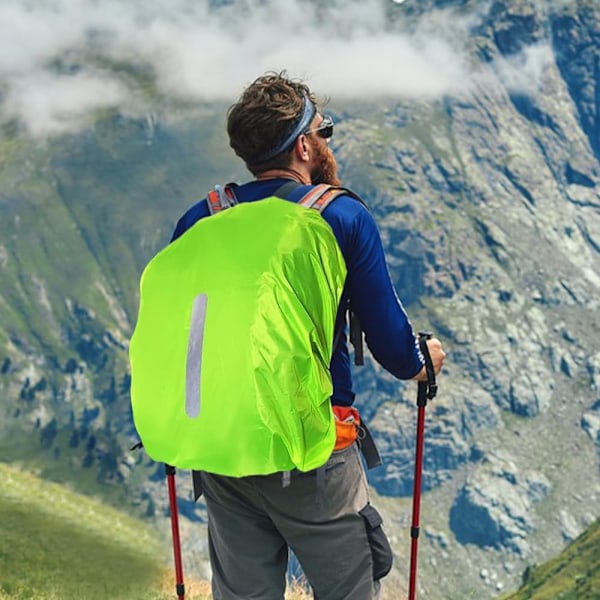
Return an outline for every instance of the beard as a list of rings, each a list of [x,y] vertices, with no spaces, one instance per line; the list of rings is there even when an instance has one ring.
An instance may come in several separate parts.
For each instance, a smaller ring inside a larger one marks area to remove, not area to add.
[[[316,154],[315,166],[311,172],[311,183],[316,185],[322,183],[337,186],[341,186],[341,182],[337,174],[337,163],[333,154],[328,144],[320,143],[314,147]]]

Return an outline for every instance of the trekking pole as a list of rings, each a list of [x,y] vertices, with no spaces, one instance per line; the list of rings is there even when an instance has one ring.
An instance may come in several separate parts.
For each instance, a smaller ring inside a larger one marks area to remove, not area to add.
[[[176,591],[178,600],[185,600],[185,589],[183,579],[183,572],[181,552],[181,546],[179,532],[179,527],[175,478],[175,468],[165,464],[165,470],[167,478],[169,494],[170,514],[174,556],[176,579]]]
[[[428,400],[433,399],[437,392],[437,387],[435,373],[426,341],[432,338],[432,334],[427,332],[419,332],[419,345],[425,360],[425,367],[428,381],[418,381],[417,403],[418,411],[414,479],[411,533],[411,548],[409,590],[409,600],[414,600],[416,596],[417,554],[418,548],[420,508],[421,484],[423,457],[425,410]]]

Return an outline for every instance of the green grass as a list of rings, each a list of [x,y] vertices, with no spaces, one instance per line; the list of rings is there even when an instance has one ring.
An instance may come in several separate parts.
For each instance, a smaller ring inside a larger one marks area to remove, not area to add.
[[[165,566],[165,551],[160,545],[156,535],[149,526],[95,500],[75,493],[60,485],[44,481],[29,473],[22,472],[13,467],[0,463],[0,598],[4,599],[67,600],[73,599],[98,600],[126,598],[132,600],[169,598],[164,592],[165,581],[169,574]]]
[[[148,524],[133,518],[95,499],[77,493],[62,485],[50,482],[0,461],[0,600],[171,600],[176,599],[170,540],[160,540],[155,530]],[[187,600],[211,600],[209,583],[184,573]],[[307,600],[313,597],[292,585],[285,595],[287,600]]]
[[[538,567],[528,568],[525,572],[523,578],[523,585],[518,591],[503,597],[502,600],[597,600],[600,596],[600,520],[598,520],[570,545],[556,558]]]

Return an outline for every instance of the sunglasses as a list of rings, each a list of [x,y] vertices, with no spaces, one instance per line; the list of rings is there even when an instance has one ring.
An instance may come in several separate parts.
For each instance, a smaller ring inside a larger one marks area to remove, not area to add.
[[[320,137],[324,139],[328,139],[332,137],[333,133],[333,128],[334,124],[333,119],[330,115],[323,115],[323,119],[319,125],[315,128],[304,131],[304,135],[308,135],[312,133],[317,133]]]

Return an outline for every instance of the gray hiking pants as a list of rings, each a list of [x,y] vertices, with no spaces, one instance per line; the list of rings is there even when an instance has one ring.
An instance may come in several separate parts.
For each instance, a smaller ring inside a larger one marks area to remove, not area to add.
[[[202,473],[202,485],[208,513],[208,528],[210,559],[213,574],[212,587],[214,600],[283,600],[286,582],[285,578],[289,545],[298,559],[318,600],[373,600],[379,587],[378,579],[391,569],[392,553],[381,527],[379,515],[369,503],[366,477],[357,446],[353,445],[334,453],[323,468],[305,473],[292,470],[289,485],[284,486],[282,474],[234,478]]]

